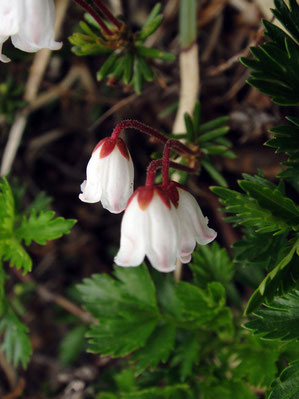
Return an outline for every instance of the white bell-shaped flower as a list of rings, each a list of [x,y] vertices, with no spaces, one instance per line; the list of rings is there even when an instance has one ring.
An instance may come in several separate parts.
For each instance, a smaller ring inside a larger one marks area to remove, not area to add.
[[[53,0],[0,0],[0,61],[5,62],[11,61],[6,56],[2,55],[2,45],[10,35],[14,46],[26,52],[35,52],[43,48],[48,48],[54,50],[61,49],[62,43],[54,41],[55,7]]]
[[[186,189],[181,187],[177,184],[175,184],[179,195],[178,198],[178,203],[177,212],[179,221],[180,231],[179,257],[182,263],[188,263],[191,259],[191,255],[195,248],[196,244],[205,245],[216,239],[217,233],[208,226],[208,218],[204,216],[196,200]]]
[[[93,203],[101,201],[103,207],[113,213],[121,213],[125,208],[129,199],[133,192],[134,169],[131,157],[123,140],[119,138],[117,139],[105,138],[98,143],[93,152],[87,166],[87,179],[82,183],[81,188],[82,192],[79,196],[80,200],[84,202]]]
[[[142,187],[136,190],[129,202],[123,217],[121,227],[121,241],[119,251],[114,260],[117,265],[122,266],[136,266],[140,265],[146,255],[154,268],[162,272],[169,272],[174,270],[176,265],[177,249],[179,244],[178,225],[176,210],[165,192],[157,186],[151,187]]]

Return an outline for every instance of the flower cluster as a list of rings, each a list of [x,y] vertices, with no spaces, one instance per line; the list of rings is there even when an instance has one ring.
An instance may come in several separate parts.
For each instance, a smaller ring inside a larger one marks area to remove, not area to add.
[[[102,202],[103,207],[114,213],[119,213],[125,210],[121,226],[121,239],[120,248],[115,258],[115,263],[120,266],[139,266],[143,261],[146,255],[153,267],[162,272],[169,272],[175,270],[177,258],[183,263],[188,263],[197,243],[201,245],[206,245],[215,239],[217,233],[208,226],[208,219],[203,214],[195,198],[189,193],[185,187],[168,179],[169,166],[191,171],[191,169],[169,161],[170,148],[174,148],[181,153],[185,151],[191,152],[189,148],[174,140],[169,140],[159,133],[136,121],[124,121],[115,128],[110,138],[106,138],[100,141],[94,150],[87,166],[87,179],[81,185],[82,192],[78,197],[85,202]],[[134,176],[132,159],[125,144],[118,136],[122,127],[131,127],[153,135],[165,144],[163,160],[152,161],[148,169],[146,185],[138,188],[133,194],[133,180]],[[162,165],[163,185],[154,185],[155,170]]]
[[[61,48],[62,44],[54,41],[55,8],[53,0],[0,0],[0,61],[5,62],[11,61],[8,57],[2,54],[2,47],[4,42],[10,37],[14,46],[17,48],[27,52],[35,52],[43,48],[48,48],[53,50],[57,50]]]

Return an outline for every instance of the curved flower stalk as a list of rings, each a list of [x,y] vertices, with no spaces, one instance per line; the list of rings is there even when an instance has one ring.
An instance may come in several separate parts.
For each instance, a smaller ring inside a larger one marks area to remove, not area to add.
[[[54,41],[55,7],[53,0],[1,0],[0,5],[0,61],[5,62],[10,62],[9,58],[2,54],[2,45],[10,35],[13,45],[19,49],[28,52],[35,52],[43,48],[48,48],[54,50],[61,49],[62,43]]]
[[[184,189],[178,186],[177,183],[172,182],[167,186],[147,186],[137,189],[130,199],[122,220],[120,249],[115,258],[115,263],[120,266],[139,266],[146,255],[153,267],[162,272],[169,272],[174,270],[176,266],[176,258],[180,259],[182,263],[190,262],[192,253],[197,243],[204,245],[216,239],[217,233],[208,226],[208,220],[202,213],[201,209],[192,195]]]
[[[134,169],[131,157],[123,140],[119,138],[115,139],[105,138],[98,143],[93,152],[87,166],[87,179],[82,183],[81,188],[82,192],[79,196],[80,200],[84,202],[93,203],[101,201],[103,207],[113,213],[119,213],[124,210],[129,199],[133,192]]]

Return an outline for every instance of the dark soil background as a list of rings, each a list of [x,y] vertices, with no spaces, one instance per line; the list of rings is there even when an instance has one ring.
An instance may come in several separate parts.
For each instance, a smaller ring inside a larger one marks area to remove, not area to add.
[[[25,312],[23,320],[29,327],[34,352],[27,370],[17,369],[18,384],[15,390],[11,389],[8,379],[9,368],[0,360],[0,397],[4,399],[24,398],[29,399],[49,398],[74,399],[91,397],[107,366],[117,362],[82,352],[71,366],[63,366],[58,359],[59,345],[64,336],[78,321],[58,305],[55,298],[60,295],[75,303],[78,299],[73,288],[75,284],[94,273],[110,273],[119,242],[121,215],[113,215],[102,208],[101,204],[86,204],[79,201],[80,184],[84,180],[86,166],[93,148],[100,139],[111,134],[113,127],[123,119],[134,118],[165,132],[171,133],[175,112],[162,119],[159,114],[178,99],[179,87],[179,73],[178,62],[157,64],[158,80],[146,85],[142,95],[136,96],[131,88],[119,84],[108,88],[104,82],[96,83],[95,74],[106,57],[94,56],[80,58],[71,53],[71,46],[67,39],[82,16],[81,10],[72,3],[69,7],[63,29],[63,50],[53,54],[40,88],[41,93],[58,86],[74,66],[80,69],[79,78],[71,88],[59,92],[59,98],[32,113],[10,174],[10,182],[14,178],[27,187],[23,202],[27,206],[40,191],[45,191],[52,199],[52,208],[61,216],[79,220],[69,235],[43,246],[32,245],[29,251],[35,262],[31,276],[38,286],[21,297]],[[201,1],[198,6],[198,40],[200,51],[201,85],[200,97],[204,122],[220,116],[229,115],[231,129],[228,136],[232,141],[238,157],[234,160],[215,157],[214,162],[233,188],[237,187],[237,180],[243,172],[254,173],[260,168],[270,180],[279,172],[281,159],[273,150],[262,145],[268,137],[267,130],[281,121],[287,109],[280,109],[246,83],[249,73],[238,61],[236,55],[245,53],[249,45],[263,39],[259,32],[262,16],[259,9],[253,1],[239,0],[244,6],[243,12],[228,0]],[[222,221],[217,199],[208,189],[214,182],[203,172],[200,177],[190,177],[189,187],[197,198],[212,227],[219,232],[219,242],[228,248],[238,236],[238,232]],[[151,153],[162,149],[146,137],[134,131],[127,131],[126,138],[135,166],[135,188],[144,182],[146,169]],[[15,84],[25,84],[33,55],[21,53],[11,47],[10,54],[15,61],[0,66],[1,83],[11,76]],[[178,55],[178,16],[177,9],[165,17],[156,45]],[[134,29],[142,24],[155,1],[123,0],[125,17]],[[7,284],[8,296],[14,298],[16,284],[29,284],[27,280],[14,270],[10,270],[10,279]],[[1,120],[1,152],[5,147],[10,125]],[[95,130],[90,128],[100,117],[102,121]],[[44,289],[53,296],[46,296]],[[185,271],[184,278],[189,278]]]

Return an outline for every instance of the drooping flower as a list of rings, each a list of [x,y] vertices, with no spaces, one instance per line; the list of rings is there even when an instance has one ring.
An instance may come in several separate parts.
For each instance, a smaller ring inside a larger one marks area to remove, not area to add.
[[[54,50],[61,49],[62,43],[54,41],[55,7],[53,0],[1,0],[0,5],[0,60],[3,62],[10,62],[9,58],[2,54],[2,44],[6,41],[10,35],[12,42],[15,47],[27,52],[35,52],[43,48],[48,48]]]
[[[184,187],[179,185],[176,183],[170,183],[175,185],[178,192],[178,204],[177,211],[180,228],[180,237],[179,252],[178,254],[183,264],[191,261],[191,255],[195,248],[197,243],[201,245],[205,245],[216,239],[217,233],[208,226],[208,218],[204,216],[196,200]]]
[[[87,166],[87,179],[82,183],[81,188],[82,192],[79,196],[80,200],[84,202],[93,203],[101,201],[103,207],[114,213],[121,213],[125,208],[129,199],[133,192],[134,169],[131,157],[123,140],[119,138],[115,139],[105,138],[98,143],[93,152]]]
[[[197,243],[204,245],[214,240],[217,235],[215,231],[208,227],[208,219],[204,217],[194,197],[187,191],[172,181],[167,187],[159,186],[147,186],[137,189],[130,199],[123,217],[121,228],[121,241],[119,251],[115,258],[115,263],[120,266],[139,266],[146,255],[153,267],[162,272],[169,272],[175,270],[177,257],[184,263],[190,262],[192,253]]]
[[[115,263],[120,266],[137,266],[141,264],[146,255],[153,267],[162,272],[169,272],[174,270],[176,265],[177,251],[179,242],[178,225],[176,210],[174,206],[163,189],[158,186],[146,186],[138,188],[130,199],[123,217],[121,227],[121,238],[120,249],[115,258]]]

